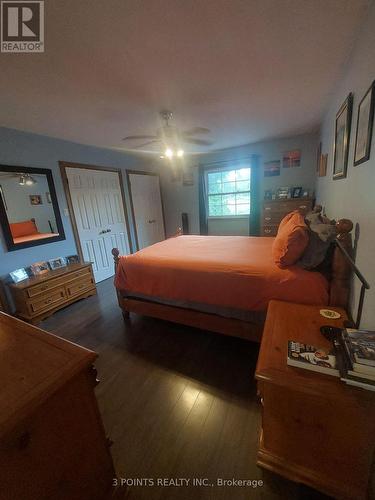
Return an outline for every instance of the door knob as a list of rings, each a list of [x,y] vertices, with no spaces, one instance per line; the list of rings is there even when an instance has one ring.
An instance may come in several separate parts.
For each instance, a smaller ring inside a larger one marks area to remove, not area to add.
[[[150,223],[154,223],[157,221],[154,219],[150,220],[147,221]]]

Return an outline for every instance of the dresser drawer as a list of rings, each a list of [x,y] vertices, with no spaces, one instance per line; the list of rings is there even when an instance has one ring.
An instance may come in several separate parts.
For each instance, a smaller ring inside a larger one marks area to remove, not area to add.
[[[75,281],[70,283],[67,283],[66,288],[68,298],[79,294],[85,291],[94,287],[94,283],[93,278],[88,276]]]
[[[263,222],[264,226],[269,225],[276,224],[278,225],[285,216],[286,215],[285,213],[275,212],[271,212],[267,213],[264,213],[263,218]]]
[[[277,234],[278,229],[278,225],[273,225],[275,226],[264,226],[263,229],[263,236],[276,236]]]
[[[301,210],[306,212],[312,209],[312,200],[296,199],[288,199],[286,200],[279,200],[267,203],[266,201],[263,206],[264,210],[264,214],[275,212],[281,212],[286,214],[294,210]]]
[[[90,266],[85,268],[71,273],[65,277],[65,282],[72,281],[81,278],[90,278],[91,276],[91,270]]]
[[[32,314],[42,311],[46,309],[50,309],[59,304],[65,301],[66,299],[65,291],[63,287],[53,289],[50,293],[49,293],[34,299],[28,302],[28,306],[30,309]]]

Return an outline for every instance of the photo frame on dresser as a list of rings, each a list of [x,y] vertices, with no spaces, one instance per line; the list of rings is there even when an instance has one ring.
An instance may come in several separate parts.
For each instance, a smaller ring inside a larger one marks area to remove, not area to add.
[[[353,94],[349,93],[336,115],[335,128],[334,156],[333,177],[334,180],[344,178],[347,176],[348,155],[349,151],[350,136],[352,116]]]
[[[362,99],[358,106],[357,122],[354,157],[354,166],[357,166],[369,160],[370,156],[372,134],[374,117],[375,95],[375,80],[374,80]]]

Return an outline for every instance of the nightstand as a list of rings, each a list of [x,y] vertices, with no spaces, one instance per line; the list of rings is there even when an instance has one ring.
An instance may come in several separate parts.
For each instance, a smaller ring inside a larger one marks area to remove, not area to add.
[[[293,367],[287,365],[287,340],[294,340],[326,348],[331,344],[320,334],[319,327],[328,324],[341,327],[347,316],[344,310],[334,307],[343,316],[338,320],[328,320],[319,314],[321,307],[295,304],[278,301],[270,301],[255,375],[258,382],[258,391],[263,407],[262,423],[257,464],[296,482],[303,483],[334,497],[358,500],[368,498],[375,450],[375,393],[347,386],[339,378]]]

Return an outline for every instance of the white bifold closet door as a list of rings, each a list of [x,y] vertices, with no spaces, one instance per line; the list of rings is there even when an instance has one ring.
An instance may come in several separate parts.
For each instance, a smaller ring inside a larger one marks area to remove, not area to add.
[[[158,174],[149,174],[129,172],[128,175],[132,204],[133,213],[137,238],[138,246],[139,250],[165,239],[165,233],[162,204],[159,179]]]
[[[124,209],[121,191],[119,174],[115,172],[90,169],[71,168],[67,167],[66,171],[76,224],[84,260],[93,263],[93,272],[97,283],[114,275],[114,265],[111,251],[113,247],[117,247],[122,255],[130,254],[130,249]]]

